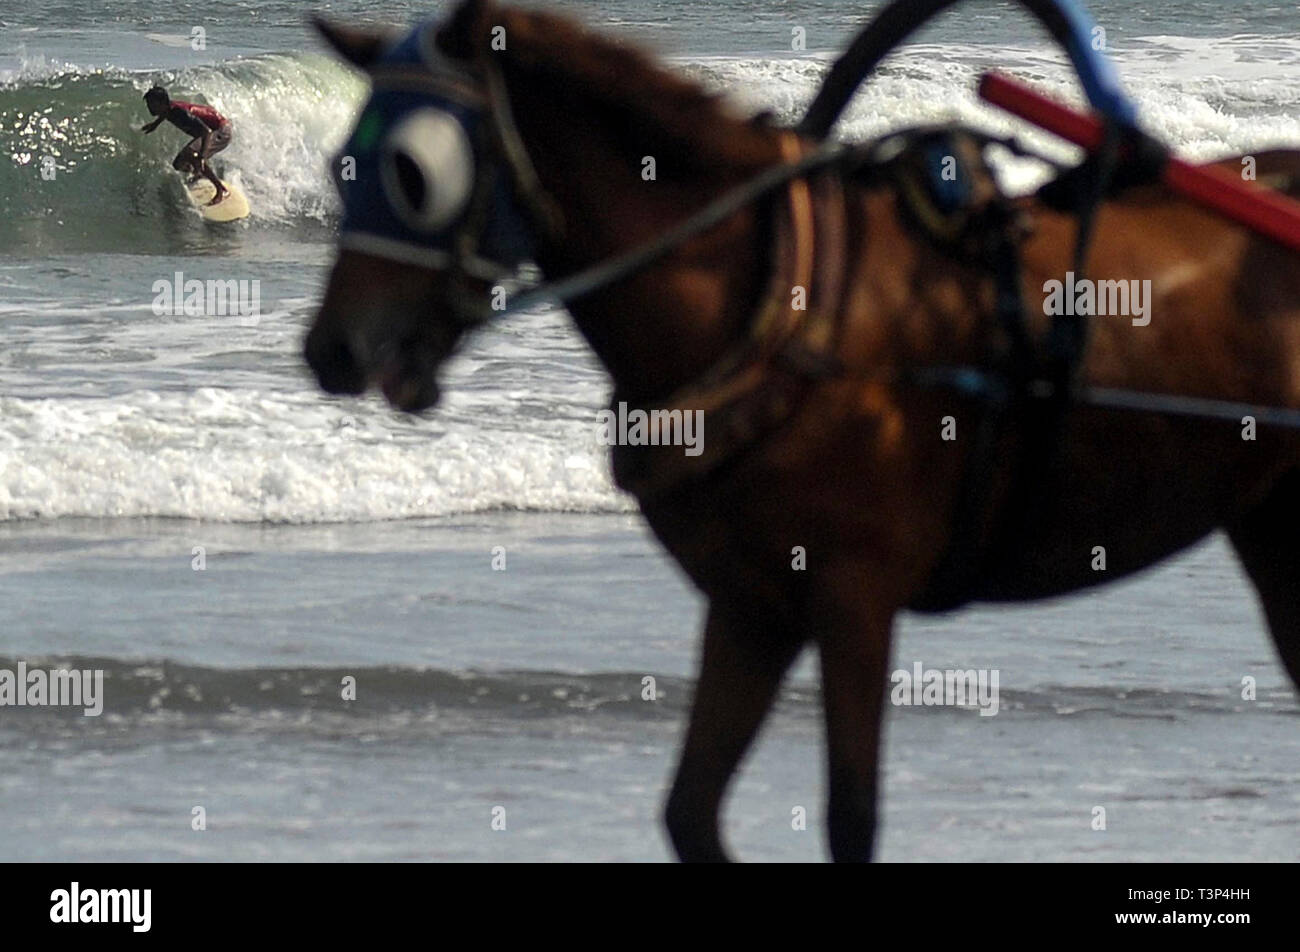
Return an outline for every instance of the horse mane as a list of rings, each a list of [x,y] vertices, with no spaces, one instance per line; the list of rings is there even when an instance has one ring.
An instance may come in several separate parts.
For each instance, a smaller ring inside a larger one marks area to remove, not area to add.
[[[477,55],[503,56],[502,69],[511,80],[530,88],[546,87],[567,98],[579,97],[599,113],[602,129],[633,153],[667,157],[679,168],[699,169],[721,165],[746,168],[769,164],[777,159],[777,147],[769,130],[757,121],[741,119],[728,109],[723,98],[667,71],[640,50],[591,31],[571,19],[548,12],[499,7],[488,0],[466,0],[441,29],[436,40],[440,49],[453,59],[470,60]],[[491,51],[491,32],[497,25],[505,29],[506,50]]]

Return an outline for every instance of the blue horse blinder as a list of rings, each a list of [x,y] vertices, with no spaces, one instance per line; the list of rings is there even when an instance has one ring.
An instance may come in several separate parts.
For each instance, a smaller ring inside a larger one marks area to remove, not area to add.
[[[331,166],[344,209],[339,244],[345,248],[430,269],[446,269],[489,282],[510,274],[534,255],[531,231],[514,199],[515,184],[491,152],[492,126],[487,117],[490,104],[480,84],[441,55],[434,46],[435,25],[426,22],[384,53],[372,68],[373,91],[350,138]],[[351,176],[343,160],[352,159]]]

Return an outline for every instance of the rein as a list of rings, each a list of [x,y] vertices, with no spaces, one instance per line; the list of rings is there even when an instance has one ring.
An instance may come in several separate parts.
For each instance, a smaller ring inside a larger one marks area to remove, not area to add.
[[[457,306],[457,321],[470,327],[544,303],[566,305],[636,275],[694,237],[705,232],[770,193],[812,173],[844,161],[857,152],[853,146],[829,142],[797,160],[769,167],[714,199],[694,213],[654,238],[562,278],[530,285],[527,290],[509,299],[503,307],[495,309],[466,302]],[[489,94],[489,109],[497,143],[518,194],[544,235],[554,237],[562,231],[562,221],[554,202],[540,184],[516,126],[506,85],[496,62],[489,55],[482,64]]]
[[[773,166],[723,194],[658,237],[566,277],[531,287],[498,310],[475,308],[473,323],[528,308],[544,302],[570,303],[636,274],[674,250],[686,241],[718,225],[737,212],[779,188],[816,171],[836,165],[853,156],[854,148],[843,144],[833,143],[822,146],[795,162]]]

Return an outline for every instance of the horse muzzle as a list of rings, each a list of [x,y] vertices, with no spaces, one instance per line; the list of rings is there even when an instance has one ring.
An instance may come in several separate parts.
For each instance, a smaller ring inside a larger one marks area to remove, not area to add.
[[[440,397],[440,389],[436,380],[438,359],[421,347],[401,349],[383,362],[374,381],[393,408],[410,413],[417,413],[431,408],[436,405]]]
[[[357,396],[374,387],[380,390],[393,408],[408,412],[419,412],[435,406],[441,396],[435,375],[444,356],[423,340],[395,340],[373,347],[356,335],[341,332],[320,318],[308,334],[304,349],[305,358],[322,389],[331,394]]]
[[[336,264],[324,298],[304,345],[304,355],[320,386],[330,394],[356,396],[377,387],[395,409],[417,413],[435,405],[440,395],[436,377],[442,362],[452,353],[460,335],[456,324],[431,318],[445,303],[443,277],[428,271],[393,264],[374,257],[344,252]]]

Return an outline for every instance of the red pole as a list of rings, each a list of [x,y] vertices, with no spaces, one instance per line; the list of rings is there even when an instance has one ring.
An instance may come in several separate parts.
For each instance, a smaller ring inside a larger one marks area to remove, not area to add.
[[[1280,193],[1248,183],[1231,171],[1215,166],[1197,166],[1171,156],[1163,171],[1163,181],[1174,190],[1189,199],[1240,223],[1295,250],[1300,252],[1300,204]],[[1086,149],[1096,149],[1105,137],[1103,123],[1097,116],[1082,113],[1056,102],[1013,79],[989,72],[981,78],[979,91],[982,98]]]

